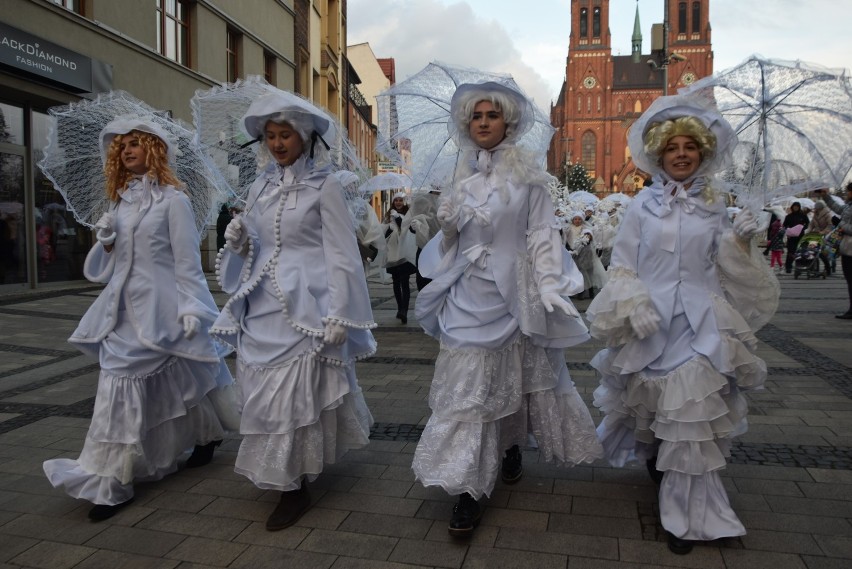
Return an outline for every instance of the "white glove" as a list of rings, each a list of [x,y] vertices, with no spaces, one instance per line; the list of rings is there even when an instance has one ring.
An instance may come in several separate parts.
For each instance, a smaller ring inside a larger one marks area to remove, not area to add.
[[[458,233],[457,225],[459,217],[460,209],[453,206],[449,201],[445,200],[438,207],[436,216],[443,233],[444,238],[448,240],[456,237]]]
[[[347,328],[338,322],[329,320],[326,324],[323,339],[324,343],[335,345],[341,345],[347,338]]]
[[[401,219],[403,216],[399,212],[395,210],[391,210],[391,217],[394,219]]]
[[[655,309],[649,304],[642,304],[636,308],[634,312],[629,318],[631,326],[638,339],[643,339],[657,332],[659,328],[660,317]]]
[[[745,209],[740,213],[738,214],[733,223],[733,230],[735,235],[740,241],[747,242],[751,240],[758,231],[758,219],[749,210]]]
[[[185,339],[190,340],[196,335],[200,328],[201,323],[199,319],[195,316],[191,315],[184,315],[182,318],[182,323],[184,335]]]
[[[116,218],[115,213],[109,211],[104,213],[95,225],[96,230],[96,239],[105,247],[110,246],[114,244],[116,237],[116,233],[114,229],[116,222]]]
[[[235,252],[240,252],[243,248],[248,239],[248,232],[244,230],[242,220],[242,218],[238,216],[231,220],[225,230],[224,235],[226,242],[226,247]]]
[[[579,313],[572,304],[561,297],[558,293],[552,292],[545,292],[540,295],[541,301],[546,311],[550,313],[554,312],[554,308],[558,308],[568,316],[579,317]]]

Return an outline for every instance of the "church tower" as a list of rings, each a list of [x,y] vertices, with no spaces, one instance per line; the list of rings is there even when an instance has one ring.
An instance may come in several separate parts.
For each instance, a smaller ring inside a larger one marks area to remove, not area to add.
[[[565,164],[582,164],[595,182],[595,190],[600,196],[615,191],[632,193],[639,187],[644,176],[636,170],[627,147],[627,133],[631,125],[654,100],[663,94],[663,69],[648,62],[663,62],[662,52],[663,24],[654,24],[649,53],[642,54],[642,33],[637,2],[632,36],[630,55],[612,55],[609,22],[610,0],[571,0],[570,35],[564,82],[557,100],[551,107],[551,121],[556,130],[548,154],[548,169],[564,181]],[[666,67],[669,94],[713,72],[713,57],[709,16],[709,0],[665,0],[669,26],[667,35],[668,55],[677,54]],[[648,3],[660,0],[641,0]]]

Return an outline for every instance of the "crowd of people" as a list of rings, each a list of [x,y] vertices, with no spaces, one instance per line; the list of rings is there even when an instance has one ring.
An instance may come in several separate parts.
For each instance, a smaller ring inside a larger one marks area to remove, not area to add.
[[[96,224],[97,242],[86,260],[86,277],[107,284],[69,340],[82,351],[99,359],[101,370],[93,419],[80,458],[45,461],[44,469],[51,483],[93,504],[88,516],[96,522],[110,517],[133,501],[133,482],[163,477],[179,467],[207,465],[228,431],[242,436],[234,470],[259,488],[280,493],[265,526],[273,532],[293,525],[310,507],[309,484],[347,451],[368,445],[372,418],[355,375],[355,362],[377,352],[365,268],[380,255],[392,279],[398,319],[405,325],[410,308],[410,276],[417,276],[416,320],[440,344],[428,400],[432,413],[413,455],[415,479],[457,498],[447,529],[456,538],[472,535],[482,516],[482,498],[490,496],[498,479],[513,485],[524,475],[522,449],[534,446],[545,460],[568,467],[604,458],[617,467],[641,459],[659,488],[660,516],[673,553],[687,554],[695,542],[745,534],[720,479],[733,438],[747,431],[747,391],[761,388],[768,370],[756,353],[756,331],[774,315],[780,290],[771,267],[779,266],[786,238],[788,273],[801,234],[839,235],[842,268],[852,292],[852,184],[844,207],[823,194],[810,219],[797,202],[769,225],[765,260],[757,248],[758,217],[743,209],[732,222],[709,177],[729,162],[737,138],[729,124],[712,109],[680,96],[658,98],[634,125],[628,138],[633,159],[653,180],[628,206],[574,211],[554,208],[541,158],[518,144],[533,122],[533,103],[521,92],[504,84],[488,81],[460,85],[452,98],[448,128],[461,153],[452,183],[412,197],[398,193],[380,222],[369,206],[351,210],[342,187],[355,181],[335,171],[323,138],[340,131],[328,116],[295,95],[280,90],[254,99],[239,123],[246,136],[257,143],[257,173],[241,211],[220,211],[221,248],[216,263],[217,280],[229,298],[220,312],[215,306],[200,267],[199,244],[187,200],[169,165],[174,153],[168,136],[151,123],[118,118],[101,133],[109,209]],[[590,362],[601,378],[593,403],[604,413],[598,429],[570,377],[564,351],[587,341],[591,335],[607,344]],[[236,385],[222,358],[236,350]],[[571,299],[592,298],[584,321]],[[841,216],[836,230],[829,209]]]

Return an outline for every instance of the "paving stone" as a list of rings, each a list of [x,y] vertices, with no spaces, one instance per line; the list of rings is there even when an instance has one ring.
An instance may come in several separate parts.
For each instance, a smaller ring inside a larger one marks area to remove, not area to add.
[[[228,541],[232,540],[238,535],[249,525],[249,521],[222,517],[218,517],[181,512],[164,510],[155,512],[135,525],[139,528],[186,535],[211,538],[212,539]]]
[[[575,496],[583,496],[593,498],[631,500],[649,502],[657,502],[657,491],[655,486],[649,485],[607,484],[596,482],[572,480],[554,480],[554,493]]]
[[[594,536],[584,536],[550,532],[541,532],[518,529],[511,529],[501,528],[496,542],[495,547],[515,550],[562,554],[571,556],[575,555],[605,559],[617,560],[619,556],[618,540],[614,538]]]
[[[411,482],[394,480],[365,478],[358,480],[356,484],[351,488],[352,492],[364,494],[395,497],[405,497],[413,485]]]
[[[23,538],[19,536],[13,536],[8,534],[0,533],[0,562],[9,560],[27,550],[37,544],[39,540],[27,538]]]
[[[225,541],[195,537],[188,537],[166,555],[168,558],[223,567],[228,566],[250,546],[244,544],[230,543]]]
[[[597,498],[582,497],[578,496],[573,498],[573,508],[571,513],[582,515],[596,515],[608,517],[615,517],[631,519],[638,518],[637,509],[635,501],[621,500],[612,500]]]
[[[76,500],[66,497],[59,497],[18,493],[18,495],[2,504],[5,510],[23,513],[52,516],[61,516],[68,513],[77,508],[79,504]]]
[[[355,494],[348,494],[333,492],[329,492],[320,500],[319,505],[326,508],[382,514],[388,512],[393,512],[397,515],[404,516],[414,516],[423,501],[404,498]]]
[[[822,551],[817,543],[822,536],[812,536],[806,533],[782,532],[771,531],[747,528],[747,534],[740,538],[746,549],[768,551],[783,553],[808,554],[820,555]]]
[[[503,528],[518,528],[542,531],[546,531],[548,524],[548,513],[517,510],[513,510],[502,508],[486,507],[482,516],[482,523],[486,525],[491,525]]]
[[[852,485],[838,484],[812,483],[807,483],[799,482],[797,485],[805,497],[832,500],[837,500],[852,501]]]
[[[813,479],[809,472],[811,469],[790,468],[778,466],[746,465],[740,464],[729,464],[726,469],[727,475],[733,478],[753,478],[769,480],[785,480],[811,482]]]
[[[658,567],[667,567],[671,566],[695,569],[725,569],[726,567],[718,548],[710,546],[696,545],[690,555],[677,555],[669,551],[666,543],[655,541],[641,541],[630,539],[619,539],[619,546],[620,560],[638,564],[647,564]]]
[[[733,481],[738,491],[747,494],[773,495],[799,497],[803,497],[803,493],[798,484],[791,481],[765,480],[749,478],[734,478]]]
[[[852,537],[820,536],[814,536],[816,541],[819,545],[826,556],[831,557],[838,557],[852,560]]]
[[[351,512],[338,528],[342,531],[411,539],[424,539],[432,524],[429,520],[385,514],[373,514],[357,512]]]
[[[852,470],[844,470],[844,471],[809,468],[808,473],[814,481],[821,483],[832,484],[848,484],[852,485]]]
[[[456,569],[461,567],[468,549],[467,543],[463,540],[458,540],[444,544],[440,547],[436,547],[433,543],[410,539],[400,539],[390,556],[389,561]]]
[[[299,546],[298,550],[337,555],[368,559],[387,560],[398,541],[396,538],[338,531],[331,531],[314,529]]]
[[[85,545],[90,547],[136,554],[140,555],[163,556],[185,540],[187,536],[136,528],[111,526],[88,541]]]
[[[279,531],[271,532],[266,529],[264,523],[255,522],[251,524],[232,541],[242,543],[288,549],[295,549],[311,531],[308,527],[292,526]]]
[[[30,547],[10,560],[10,564],[47,569],[69,569],[97,552],[94,548],[75,545],[44,541]]]
[[[246,500],[257,500],[265,491],[243,480],[235,481],[216,479],[206,479],[193,486],[188,492],[193,493],[204,494],[215,496]]]
[[[74,567],[74,569],[102,569],[106,568],[135,569],[175,569],[181,561],[151,557],[111,551],[99,550]]]
[[[537,511],[542,512],[555,512],[569,514],[572,512],[572,497],[563,495],[534,493],[532,492],[520,492],[512,491],[509,498],[508,507],[512,509]]]
[[[217,498],[211,495],[168,491],[161,493],[145,504],[146,506],[157,509],[161,509],[192,513],[197,513],[203,509]]]
[[[804,514],[822,516],[835,516],[843,518],[852,518],[852,503],[835,500],[824,500],[809,498],[801,498],[778,496],[767,496],[766,500],[775,512],[798,514]]]
[[[784,531],[793,533],[800,532],[806,527],[808,533],[816,535],[852,536],[852,525],[845,519],[833,517],[823,517],[812,515],[803,515],[772,512],[743,511],[738,514],[745,527],[751,529],[760,529],[776,531]]]
[[[344,461],[335,464],[325,465],[324,472],[341,476],[346,476],[360,478],[379,478],[389,466],[381,464],[366,464],[346,461],[350,453],[344,456]],[[410,464],[404,465],[410,469]]]
[[[642,533],[638,518],[633,520],[598,516],[565,514],[553,513],[549,517],[548,531],[571,534],[641,539]]]
[[[351,491],[354,485],[359,482],[360,478],[349,476],[340,476],[323,473],[318,479],[310,484],[310,490],[312,494],[317,490],[343,492],[347,492]]]
[[[802,555],[802,559],[806,564],[808,569],[848,569],[849,563],[849,559],[843,559]]]
[[[496,526],[491,526],[480,524],[471,537],[465,539],[463,544],[471,546],[494,547],[500,528]],[[433,520],[429,531],[425,538],[426,541],[433,542],[439,542],[451,544],[459,544],[459,539],[448,534],[448,528],[449,516],[445,519]]]
[[[81,545],[99,533],[105,530],[107,526],[88,523],[82,524],[76,520],[66,518],[27,514],[23,514],[0,527],[0,533],[37,539],[43,539],[48,535],[51,541]]]
[[[464,569],[528,569],[532,567],[536,569],[565,569],[568,556],[524,551],[517,551],[476,547],[470,547],[462,567]]]
[[[274,509],[269,503],[249,500],[241,500],[219,497],[198,513],[205,515],[236,518],[244,520],[265,522]]]
[[[335,509],[330,509],[314,506],[304,514],[295,525],[312,528],[316,528],[332,530],[336,529],[351,512]]]
[[[739,511],[744,511],[748,510],[757,511],[770,511],[772,510],[765,496],[754,494],[733,493],[729,495],[730,503],[734,510]]]
[[[741,550],[723,549],[721,552],[727,569],[807,569],[800,557],[791,554]]]

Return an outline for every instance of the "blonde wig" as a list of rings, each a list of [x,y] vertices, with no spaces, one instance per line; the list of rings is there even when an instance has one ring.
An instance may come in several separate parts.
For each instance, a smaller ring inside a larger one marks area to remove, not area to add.
[[[124,189],[134,174],[123,165],[121,159],[121,141],[126,135],[135,135],[146,154],[145,161],[148,176],[155,179],[161,185],[170,185],[180,189],[182,185],[169,166],[166,145],[158,136],[137,130],[133,130],[125,134],[115,136],[109,146],[106,161],[104,168],[106,179],[106,189],[107,197],[112,201],[117,201],[119,197],[119,190]]]
[[[715,157],[717,145],[717,139],[715,134],[705,126],[703,122],[694,116],[685,116],[652,124],[644,136],[644,149],[646,154],[655,159],[661,166],[662,155],[667,144],[674,136],[686,136],[692,138],[698,145],[702,162],[711,160]]]

